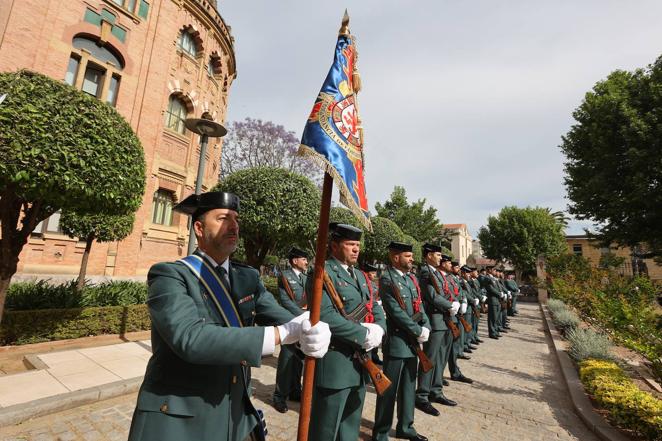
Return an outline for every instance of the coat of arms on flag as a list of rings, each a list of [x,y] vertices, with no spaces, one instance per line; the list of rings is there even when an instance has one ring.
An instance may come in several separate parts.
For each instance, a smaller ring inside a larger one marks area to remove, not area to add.
[[[327,173],[331,174],[340,191],[340,201],[352,211],[368,229],[371,229],[365,185],[363,165],[364,161],[362,130],[360,124],[356,95],[360,87],[356,67],[357,53],[354,39],[348,31],[338,36],[333,63],[316,100],[303,132],[299,153],[309,157],[319,164]]]

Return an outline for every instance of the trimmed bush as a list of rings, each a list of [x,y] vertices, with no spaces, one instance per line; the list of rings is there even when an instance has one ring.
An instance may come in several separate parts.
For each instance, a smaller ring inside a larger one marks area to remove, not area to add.
[[[565,333],[571,329],[576,328],[580,323],[580,319],[575,312],[568,310],[564,309],[559,311],[553,315],[553,320],[558,327]]]
[[[580,378],[589,393],[593,395],[598,404],[608,410],[611,418],[617,425],[635,432],[645,437],[649,440],[662,440],[662,402],[649,393],[641,391],[614,362],[588,359],[580,363]]]
[[[557,299],[553,299],[553,298],[548,300],[547,306],[551,313],[554,314],[559,311],[567,309],[567,307],[563,301]]]
[[[278,299],[279,297],[278,282],[276,277],[268,276],[262,276],[261,278],[266,289],[270,292]]]
[[[111,281],[96,285],[91,285],[85,288],[83,292],[83,297],[81,301],[81,306],[87,307],[100,306],[124,306],[142,304],[146,303],[147,297],[147,283],[126,281]]]
[[[37,343],[47,341],[69,339],[106,334],[122,334],[129,332],[147,330],[151,328],[150,316],[146,305],[132,305],[128,306],[116,306],[64,309],[51,309],[28,311],[5,311],[0,329],[0,345]]]
[[[612,360],[611,352],[611,343],[607,336],[597,333],[590,329],[585,329],[575,328],[568,331],[565,335],[570,344],[569,354],[575,361],[582,361],[586,359],[593,359]]]

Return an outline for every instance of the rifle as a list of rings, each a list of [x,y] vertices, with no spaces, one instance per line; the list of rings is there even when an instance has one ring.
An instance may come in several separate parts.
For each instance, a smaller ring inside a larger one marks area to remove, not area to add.
[[[460,331],[456,324],[451,319],[450,311],[441,311],[444,316],[444,321],[447,326],[451,332],[454,340],[460,337]],[[430,278],[433,286],[437,294],[441,294],[441,291],[435,279],[434,274],[432,270],[430,270]]]
[[[458,313],[458,315],[457,316],[464,329],[467,333],[472,331],[472,325],[467,322],[462,313]]]
[[[303,310],[307,310],[307,305],[303,304],[301,306],[298,302],[289,282],[285,276],[279,265],[277,266],[280,276],[281,282],[289,298],[298,306]],[[304,294],[302,298],[302,303],[305,303],[306,298],[305,293],[305,288],[304,290]]]
[[[375,387],[377,394],[381,396],[390,387],[392,383],[380,368],[376,366],[366,351],[361,350],[357,350],[354,355],[370,377]],[[356,323],[364,318],[367,313],[367,308],[363,305],[357,308],[349,314],[344,311],[344,305],[332,282],[327,273],[323,270],[324,285],[327,292],[339,313],[346,319]]]
[[[475,304],[471,303],[472,312],[474,316],[475,316],[477,320],[480,319],[481,313],[479,308]]]
[[[412,340],[413,336],[405,332],[409,346],[415,350],[421,366],[421,370],[425,373],[429,372],[433,368],[433,364],[422,349],[417,340]],[[397,285],[393,280],[392,274],[389,269],[388,269],[394,296],[399,305],[406,314],[406,306]],[[418,324],[423,321],[423,314],[420,310],[411,316],[411,319]]]

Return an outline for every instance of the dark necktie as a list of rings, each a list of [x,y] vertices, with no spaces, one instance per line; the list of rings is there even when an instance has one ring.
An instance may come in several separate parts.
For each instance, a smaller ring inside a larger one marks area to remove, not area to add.
[[[216,268],[221,281],[224,285],[225,288],[227,289],[228,293],[231,293],[231,288],[229,278],[227,272],[223,266],[219,265]]]

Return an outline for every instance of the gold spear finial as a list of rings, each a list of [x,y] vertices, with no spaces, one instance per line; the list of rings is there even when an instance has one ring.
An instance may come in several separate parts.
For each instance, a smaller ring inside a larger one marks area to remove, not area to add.
[[[345,9],[344,15],[342,21],[341,27],[339,31],[339,35],[350,35],[349,24],[349,20],[350,20],[347,9]]]

